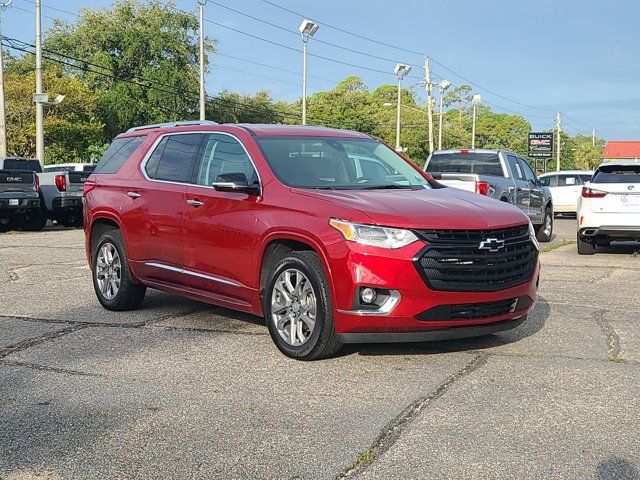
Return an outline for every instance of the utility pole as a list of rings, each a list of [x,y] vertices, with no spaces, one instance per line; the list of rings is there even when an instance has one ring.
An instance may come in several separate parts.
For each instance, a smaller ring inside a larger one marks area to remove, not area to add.
[[[6,120],[5,105],[5,91],[4,84],[2,47],[0,42],[0,157],[3,158],[7,156]],[[2,38],[1,27],[3,11],[11,5],[12,0],[7,0],[0,3],[0,39]]]
[[[396,151],[400,151],[401,147],[400,139],[401,129],[401,76],[398,76],[397,99],[397,111],[396,134],[396,145],[395,147]]]
[[[309,38],[315,34],[319,28],[319,25],[308,19],[304,19],[300,25],[299,28],[303,44],[303,50],[302,95],[302,125],[307,125],[307,46]]]
[[[36,94],[43,94],[42,71],[42,40],[41,17],[41,0],[36,0],[35,6],[36,26],[36,50],[35,57],[36,63],[35,67],[36,81]],[[42,103],[36,101],[36,157],[42,166],[44,166],[45,157],[44,150],[44,107]]]
[[[439,89],[440,102],[439,109],[439,121],[438,144],[438,150],[442,150],[442,143],[443,121],[443,107],[444,93],[452,84],[446,80],[442,80],[438,85]]]
[[[205,120],[206,113],[205,90],[205,65],[204,54],[205,50],[204,45],[205,42],[204,37],[204,7],[208,0],[198,0],[199,8],[200,36],[199,43],[200,59],[199,57],[200,65],[199,79],[200,83],[199,102],[200,118],[201,122]]]
[[[560,111],[557,111],[556,120],[557,140],[556,163],[556,170],[559,171],[561,170],[560,160],[561,150],[561,120]]]
[[[592,147],[595,147],[595,143],[596,133],[595,127],[592,132]]]
[[[424,59],[425,79],[425,85],[427,96],[428,127],[429,131],[429,153],[431,154],[434,150],[433,127],[433,119],[432,96],[432,86],[430,74],[430,69],[429,60],[426,55]]]

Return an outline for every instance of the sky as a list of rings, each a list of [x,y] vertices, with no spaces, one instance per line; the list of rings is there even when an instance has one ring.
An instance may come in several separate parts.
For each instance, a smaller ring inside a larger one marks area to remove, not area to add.
[[[309,43],[309,53],[323,57],[308,56],[308,93],[330,89],[347,75],[358,75],[372,91],[379,85],[396,82],[393,71],[396,61],[416,65],[402,84],[424,98],[420,82],[425,70],[419,68],[426,53],[431,59],[434,79],[447,79],[454,85],[469,84],[493,110],[521,114],[531,123],[534,130],[552,129],[556,110],[560,110],[564,130],[572,135],[579,132],[590,136],[594,127],[598,136],[610,140],[640,140],[640,29],[636,26],[640,15],[640,2],[636,0],[599,1],[595,0],[451,0],[443,1],[395,0],[209,0],[205,12],[205,35],[217,39],[217,52],[211,60],[212,66],[206,78],[207,94],[214,95],[224,89],[245,93],[268,90],[274,99],[294,100],[301,96],[302,41],[296,32],[303,16],[315,20],[321,27]],[[30,42],[34,39],[34,0],[13,0],[13,6],[3,14],[3,35]],[[108,7],[111,0],[43,0],[43,29],[51,25],[53,18],[73,22],[79,9]],[[196,12],[196,0],[175,0],[176,7]]]

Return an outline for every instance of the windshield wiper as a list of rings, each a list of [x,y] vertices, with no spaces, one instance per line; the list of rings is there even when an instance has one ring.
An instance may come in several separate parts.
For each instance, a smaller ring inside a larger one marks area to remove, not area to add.
[[[361,188],[362,190],[383,189],[410,189],[414,188],[414,187],[406,185],[388,184],[384,184],[382,185],[376,185],[364,186]]]

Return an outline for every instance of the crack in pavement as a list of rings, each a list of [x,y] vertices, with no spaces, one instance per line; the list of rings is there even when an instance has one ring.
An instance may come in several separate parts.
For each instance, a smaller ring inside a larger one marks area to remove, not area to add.
[[[48,332],[44,334],[26,339],[7,346],[1,349],[0,350],[0,359],[7,357],[7,356],[26,349],[46,342],[74,332],[87,327],[84,325],[72,325],[66,328],[52,332]]]
[[[625,360],[620,356],[621,350],[621,339],[613,327],[605,318],[606,313],[609,311],[605,309],[600,309],[593,312],[593,316],[597,324],[599,325],[607,340],[607,360],[613,362],[622,362]]]
[[[426,395],[414,401],[397,416],[386,425],[367,451],[360,455],[356,462],[337,475],[336,480],[350,478],[359,473],[393,446],[407,426],[426,408],[434,401],[440,397],[455,383],[460,379],[476,370],[484,365],[490,355],[485,353],[480,353],[463,367]]]
[[[104,377],[104,375],[62,368],[50,366],[31,363],[6,360],[0,360],[0,365],[19,367],[21,367],[43,371],[57,373],[74,376]]]

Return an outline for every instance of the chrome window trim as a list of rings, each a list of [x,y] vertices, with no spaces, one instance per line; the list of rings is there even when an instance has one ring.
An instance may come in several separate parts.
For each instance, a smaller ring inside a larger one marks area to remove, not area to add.
[[[262,181],[260,173],[253,158],[249,153],[244,144],[236,135],[226,132],[207,130],[196,130],[192,131],[167,133],[159,135],[147,152],[139,166],[139,169],[146,180],[152,182],[163,183],[177,185],[192,186],[210,189],[217,191],[213,186],[200,185],[200,184],[188,182],[178,182],[174,181],[153,179],[148,176],[146,170],[146,164],[155,151],[159,144],[165,137],[177,135],[194,134],[214,134],[225,135],[234,139],[240,144],[250,161],[257,175],[260,189],[262,193]]]
[[[171,271],[200,278],[229,285],[236,287],[244,287],[241,283],[221,278],[220,277],[207,275],[196,272],[182,268],[175,267],[156,262],[145,262],[145,265],[157,268]]]

